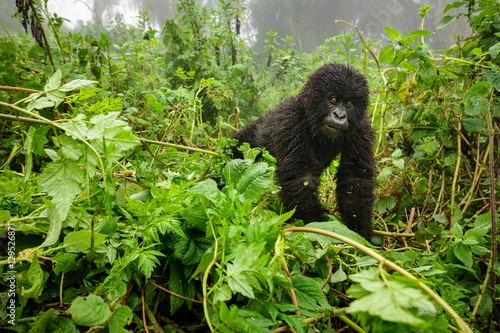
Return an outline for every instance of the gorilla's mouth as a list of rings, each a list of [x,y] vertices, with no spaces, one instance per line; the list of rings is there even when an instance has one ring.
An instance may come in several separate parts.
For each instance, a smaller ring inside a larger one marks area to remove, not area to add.
[[[342,129],[339,128],[335,126],[330,125],[325,123],[324,126],[324,127],[328,134],[333,135],[337,135],[341,133]]]

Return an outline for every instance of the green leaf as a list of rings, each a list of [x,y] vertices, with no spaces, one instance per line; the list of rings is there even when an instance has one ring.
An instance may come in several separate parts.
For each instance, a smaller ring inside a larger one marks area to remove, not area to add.
[[[395,56],[394,53],[394,45],[388,44],[390,45],[385,46],[380,53],[379,57],[379,61],[382,62],[386,62],[390,64],[391,64]]]
[[[59,142],[61,145],[61,152],[63,156],[69,159],[74,161],[78,161],[79,159],[83,154],[84,153],[83,148],[83,143],[79,142],[68,136],[60,136],[59,138]]]
[[[478,57],[481,57],[483,53],[482,52],[481,48],[474,48],[472,51],[472,53]]]
[[[33,165],[33,152],[32,145],[36,130],[35,126],[30,126],[25,142],[24,146],[25,158],[25,163],[24,180],[22,180],[26,183],[30,177]]]
[[[65,84],[58,89],[61,91],[70,91],[86,87],[93,86],[93,85],[98,83],[98,81],[95,81],[83,79],[77,79],[72,81]]]
[[[164,257],[165,255],[159,251],[148,249],[149,250],[144,250],[140,252],[138,260],[138,269],[148,280],[151,276],[152,272],[157,264],[160,264],[158,257]]]
[[[459,223],[453,223],[453,222],[451,231],[453,236],[460,238],[463,237],[463,230]]]
[[[227,284],[225,284],[216,288],[213,293],[214,295],[212,301],[213,304],[217,304],[219,302],[224,302],[229,300],[233,297],[231,290]]]
[[[374,267],[349,276],[350,279],[358,283],[349,288],[347,292],[357,299],[349,305],[348,313],[365,313],[371,316],[377,316],[386,321],[414,325],[420,325],[425,321],[417,315],[421,312],[431,314],[436,314],[436,309],[434,305],[426,294],[416,286],[416,281],[401,277],[394,278],[388,275],[382,280],[379,274],[377,268]],[[381,274],[387,274],[383,271]]]
[[[52,260],[55,264],[53,268],[55,274],[57,275],[61,272],[67,273],[73,269],[76,268],[76,259],[78,258],[78,254],[74,254],[63,252],[58,252],[57,254]]]
[[[484,127],[484,124],[482,120],[478,119],[471,118],[467,118],[462,120],[462,124],[464,125],[464,128],[468,133],[477,132],[481,131]]]
[[[450,9],[457,8],[458,8],[464,5],[465,2],[463,1],[456,1],[450,4],[447,4],[444,10],[443,9],[443,14],[450,10]]]
[[[72,121],[66,122],[59,125],[61,126],[69,131],[70,131],[81,138],[86,138],[89,130],[86,124],[82,121],[76,121],[77,117]],[[77,139],[77,138],[73,136],[72,135],[73,139]]]
[[[255,298],[255,291],[259,291],[262,289],[260,281],[261,274],[261,270],[264,269],[263,264],[267,259],[267,254],[260,258],[260,255],[265,246],[265,243],[253,243],[248,246],[239,248],[234,251],[234,257],[231,263],[227,265],[227,281],[229,286],[233,292],[238,292],[247,297],[251,298]]]
[[[194,286],[194,281],[187,281],[184,274],[185,267],[178,261],[170,261],[170,277],[168,286],[171,291],[177,294],[190,298],[194,298],[196,290]],[[189,308],[193,303],[172,295],[170,295],[170,300],[171,314],[174,314],[180,307],[180,306],[186,302]]]
[[[85,299],[81,297],[76,298],[68,310],[68,312],[72,317],[73,321],[78,325],[86,326],[90,326],[99,325],[105,323],[109,317],[111,313],[109,306],[105,302],[101,297],[96,295],[90,294]]]
[[[499,53],[500,49],[500,42],[499,42],[490,47],[489,50],[488,50],[492,59],[496,59]]]
[[[497,91],[500,91],[500,73],[498,72],[489,71],[485,73],[485,75],[487,79],[493,86]],[[500,45],[500,43],[499,43],[495,45]]]
[[[90,252],[90,247],[91,231],[81,230],[80,231],[72,232],[67,235],[64,239],[63,245],[66,246],[66,252],[77,253],[81,252],[86,253]],[[102,251],[106,252],[106,247],[103,246],[107,236],[99,233],[94,233],[94,249],[99,252]]]
[[[391,210],[395,207],[396,203],[396,201],[394,197],[390,197],[382,199],[381,199],[376,203],[379,214],[383,214],[390,211]]]
[[[63,220],[58,215],[54,204],[50,202],[46,202],[45,204],[47,208],[46,213],[47,211],[47,217],[49,221],[49,229],[47,233],[45,241],[40,245],[40,248],[45,247],[51,246],[56,243],[59,239],[60,234],[62,229],[62,224]]]
[[[40,110],[48,107],[52,107],[56,104],[54,102],[50,100],[46,97],[41,97],[37,99],[32,101],[27,100],[27,102],[29,101],[27,108],[28,111],[32,111],[35,109]]]
[[[330,283],[334,283],[341,282],[347,280],[347,276],[345,272],[341,269],[337,269],[335,273],[331,275]]]
[[[469,268],[472,267],[473,261],[471,249],[467,246],[461,243],[459,243],[454,246],[453,251],[455,255],[465,266]]]
[[[124,328],[128,325],[132,322],[133,314],[132,310],[127,306],[121,306],[115,310],[111,317],[109,321],[109,332],[125,333],[130,331]]]
[[[58,316],[57,316],[53,308],[50,308],[50,309],[43,313],[43,315],[39,317],[36,321],[35,325],[32,326],[29,332],[37,333],[46,332],[50,331],[47,326],[50,326],[51,322],[56,321]]]
[[[74,199],[82,190],[79,185],[83,183],[83,171],[76,162],[71,162],[60,160],[49,163],[42,173],[40,183],[44,191],[46,191],[52,198],[52,202],[55,204],[60,220],[65,220]]]
[[[299,307],[305,309],[313,311],[320,311],[324,309],[329,307],[329,305],[325,298],[323,293],[320,288],[320,285],[312,279],[308,277],[300,275],[296,275],[291,278],[293,288],[295,291],[296,296]]]
[[[475,304],[479,301],[480,301],[479,306],[477,310],[477,314],[482,317],[486,318],[492,313],[493,307],[493,303],[490,297],[486,295],[482,296],[480,300],[481,295],[476,295],[471,298],[471,304]]]
[[[459,16],[460,15],[448,15],[444,17],[437,26],[436,29],[437,30],[444,28],[446,26],[456,20]]]
[[[54,90],[47,92],[46,97],[47,95],[47,99],[55,103],[53,104],[56,105],[64,101],[64,96],[66,95],[62,92],[58,90]]]
[[[477,116],[484,110],[488,108],[488,101],[486,97],[491,87],[491,86],[488,82],[480,81],[472,85],[467,93],[466,93],[464,98],[465,110],[464,110],[467,115],[473,117]],[[490,75],[490,79],[493,79],[493,82],[499,76]]]
[[[265,163],[256,163],[246,170],[246,172],[242,174],[238,182],[237,187],[238,192],[240,193],[239,198],[241,202],[245,202],[247,200],[254,201],[258,199],[260,195],[264,194],[267,189],[268,185],[272,182],[272,178],[274,169],[270,167]]]
[[[234,185],[235,188],[241,176],[252,164],[252,160],[246,160],[236,159],[230,161],[224,168],[222,174],[223,179],[225,184],[230,185]]]
[[[44,91],[48,91],[56,89],[59,87],[62,79],[62,74],[61,69],[58,69],[47,81],[46,85],[44,87]]]
[[[421,38],[419,37],[430,35],[434,33],[426,30],[415,30],[408,34],[408,37],[417,38]]]
[[[405,160],[403,159],[396,159],[392,161],[393,165],[394,165],[399,168],[399,169],[404,170],[405,166]]]
[[[491,212],[488,212],[483,214],[476,216],[475,215],[474,228],[481,228],[490,229],[492,225],[492,216]]]
[[[29,289],[25,289],[23,285],[22,289],[21,294],[24,297],[38,299],[43,289],[44,279],[44,274],[36,255],[34,255],[29,269],[27,273],[28,282],[32,285]]]
[[[384,27],[384,28],[388,36],[392,39],[398,40],[401,39],[401,33],[397,30],[391,27],[387,26]]]
[[[432,216],[434,220],[441,224],[446,224],[448,222],[446,217],[443,215],[437,214],[435,214]]]

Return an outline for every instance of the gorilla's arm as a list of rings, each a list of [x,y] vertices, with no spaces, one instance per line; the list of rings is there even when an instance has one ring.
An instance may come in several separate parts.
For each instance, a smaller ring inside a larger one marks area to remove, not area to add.
[[[289,171],[284,173],[278,173],[279,183],[281,187],[281,191],[280,195],[282,199],[285,210],[290,210],[295,208],[294,218],[301,219],[306,222],[322,221],[323,212],[321,204],[318,199],[318,193],[317,189],[320,183],[319,178],[321,174],[322,170],[320,166],[311,166],[311,161],[302,163],[294,161],[295,165],[291,165]],[[300,167],[301,164],[308,167]],[[284,172],[282,167],[281,172]]]
[[[375,165],[372,141],[373,143],[374,133],[367,117],[364,117],[357,128],[351,132],[346,139],[352,142],[345,142],[341,155],[340,164],[337,173],[337,199],[339,210],[344,221],[348,227],[367,239],[369,239],[371,232],[372,210],[374,201],[375,173]]]

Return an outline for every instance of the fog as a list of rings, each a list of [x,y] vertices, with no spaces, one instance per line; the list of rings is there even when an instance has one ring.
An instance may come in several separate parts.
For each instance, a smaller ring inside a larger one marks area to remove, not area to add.
[[[443,8],[453,0],[318,0],[250,0],[233,2],[233,6],[239,6],[244,14],[244,21],[242,27],[242,36],[257,50],[262,49],[269,30],[277,31],[280,37],[292,36],[299,51],[308,52],[319,46],[327,39],[345,32],[351,32],[355,30],[344,23],[336,23],[336,20],[344,20],[357,26],[366,38],[381,40],[387,38],[383,26],[390,26],[405,34],[421,28],[422,19],[419,15],[419,7],[430,4],[431,8],[425,19],[424,29],[437,32],[425,39],[436,49],[446,48],[456,42],[456,35],[468,36],[469,30],[465,19],[457,20],[443,29],[436,31],[436,26],[443,17]],[[67,29],[77,29],[91,22],[104,28],[114,16],[120,15],[126,24],[137,24],[139,12],[147,12],[150,19],[148,23],[152,28],[160,31],[166,19],[175,17],[177,0],[48,0],[48,11],[68,20],[65,24]],[[0,5],[0,22],[12,32],[23,30],[17,19],[10,18],[15,12],[15,0],[7,1]],[[216,0],[199,0],[197,4],[209,6],[219,2]],[[454,14],[457,8],[446,14]]]

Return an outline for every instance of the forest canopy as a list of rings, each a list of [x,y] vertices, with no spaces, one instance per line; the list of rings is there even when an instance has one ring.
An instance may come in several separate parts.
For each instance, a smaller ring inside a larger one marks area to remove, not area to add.
[[[96,30],[90,21],[86,30],[68,30],[63,17],[49,11],[45,0],[19,0],[13,11],[23,30],[14,34],[0,21],[0,107],[0,256],[1,288],[0,329],[15,332],[208,332],[500,332],[498,229],[500,198],[500,2],[496,0],[465,0],[428,5],[400,14],[412,22],[405,31],[386,24],[379,35],[367,29],[369,8],[359,8],[361,18],[353,23],[340,18],[333,23],[344,32],[320,41],[320,46],[303,46],[307,36],[291,37],[297,32],[266,29],[259,53],[242,32],[251,11],[262,10],[263,1],[217,0],[207,7],[194,0],[178,0],[174,14],[157,28],[149,21],[156,13],[140,12],[134,26],[116,19]],[[343,224],[335,196],[338,161],[334,161],[321,176],[320,199],[329,221],[305,223],[283,209],[275,176],[276,161],[269,152],[242,145],[243,159],[232,159],[232,134],[301,89],[309,74],[327,63],[342,63],[359,70],[369,81],[370,99],[368,110],[376,135],[374,146],[377,173],[372,237],[368,242]],[[468,23],[468,35],[457,34],[451,27],[458,19]],[[320,10],[325,3],[312,1]],[[290,14],[298,8],[285,8]]]

